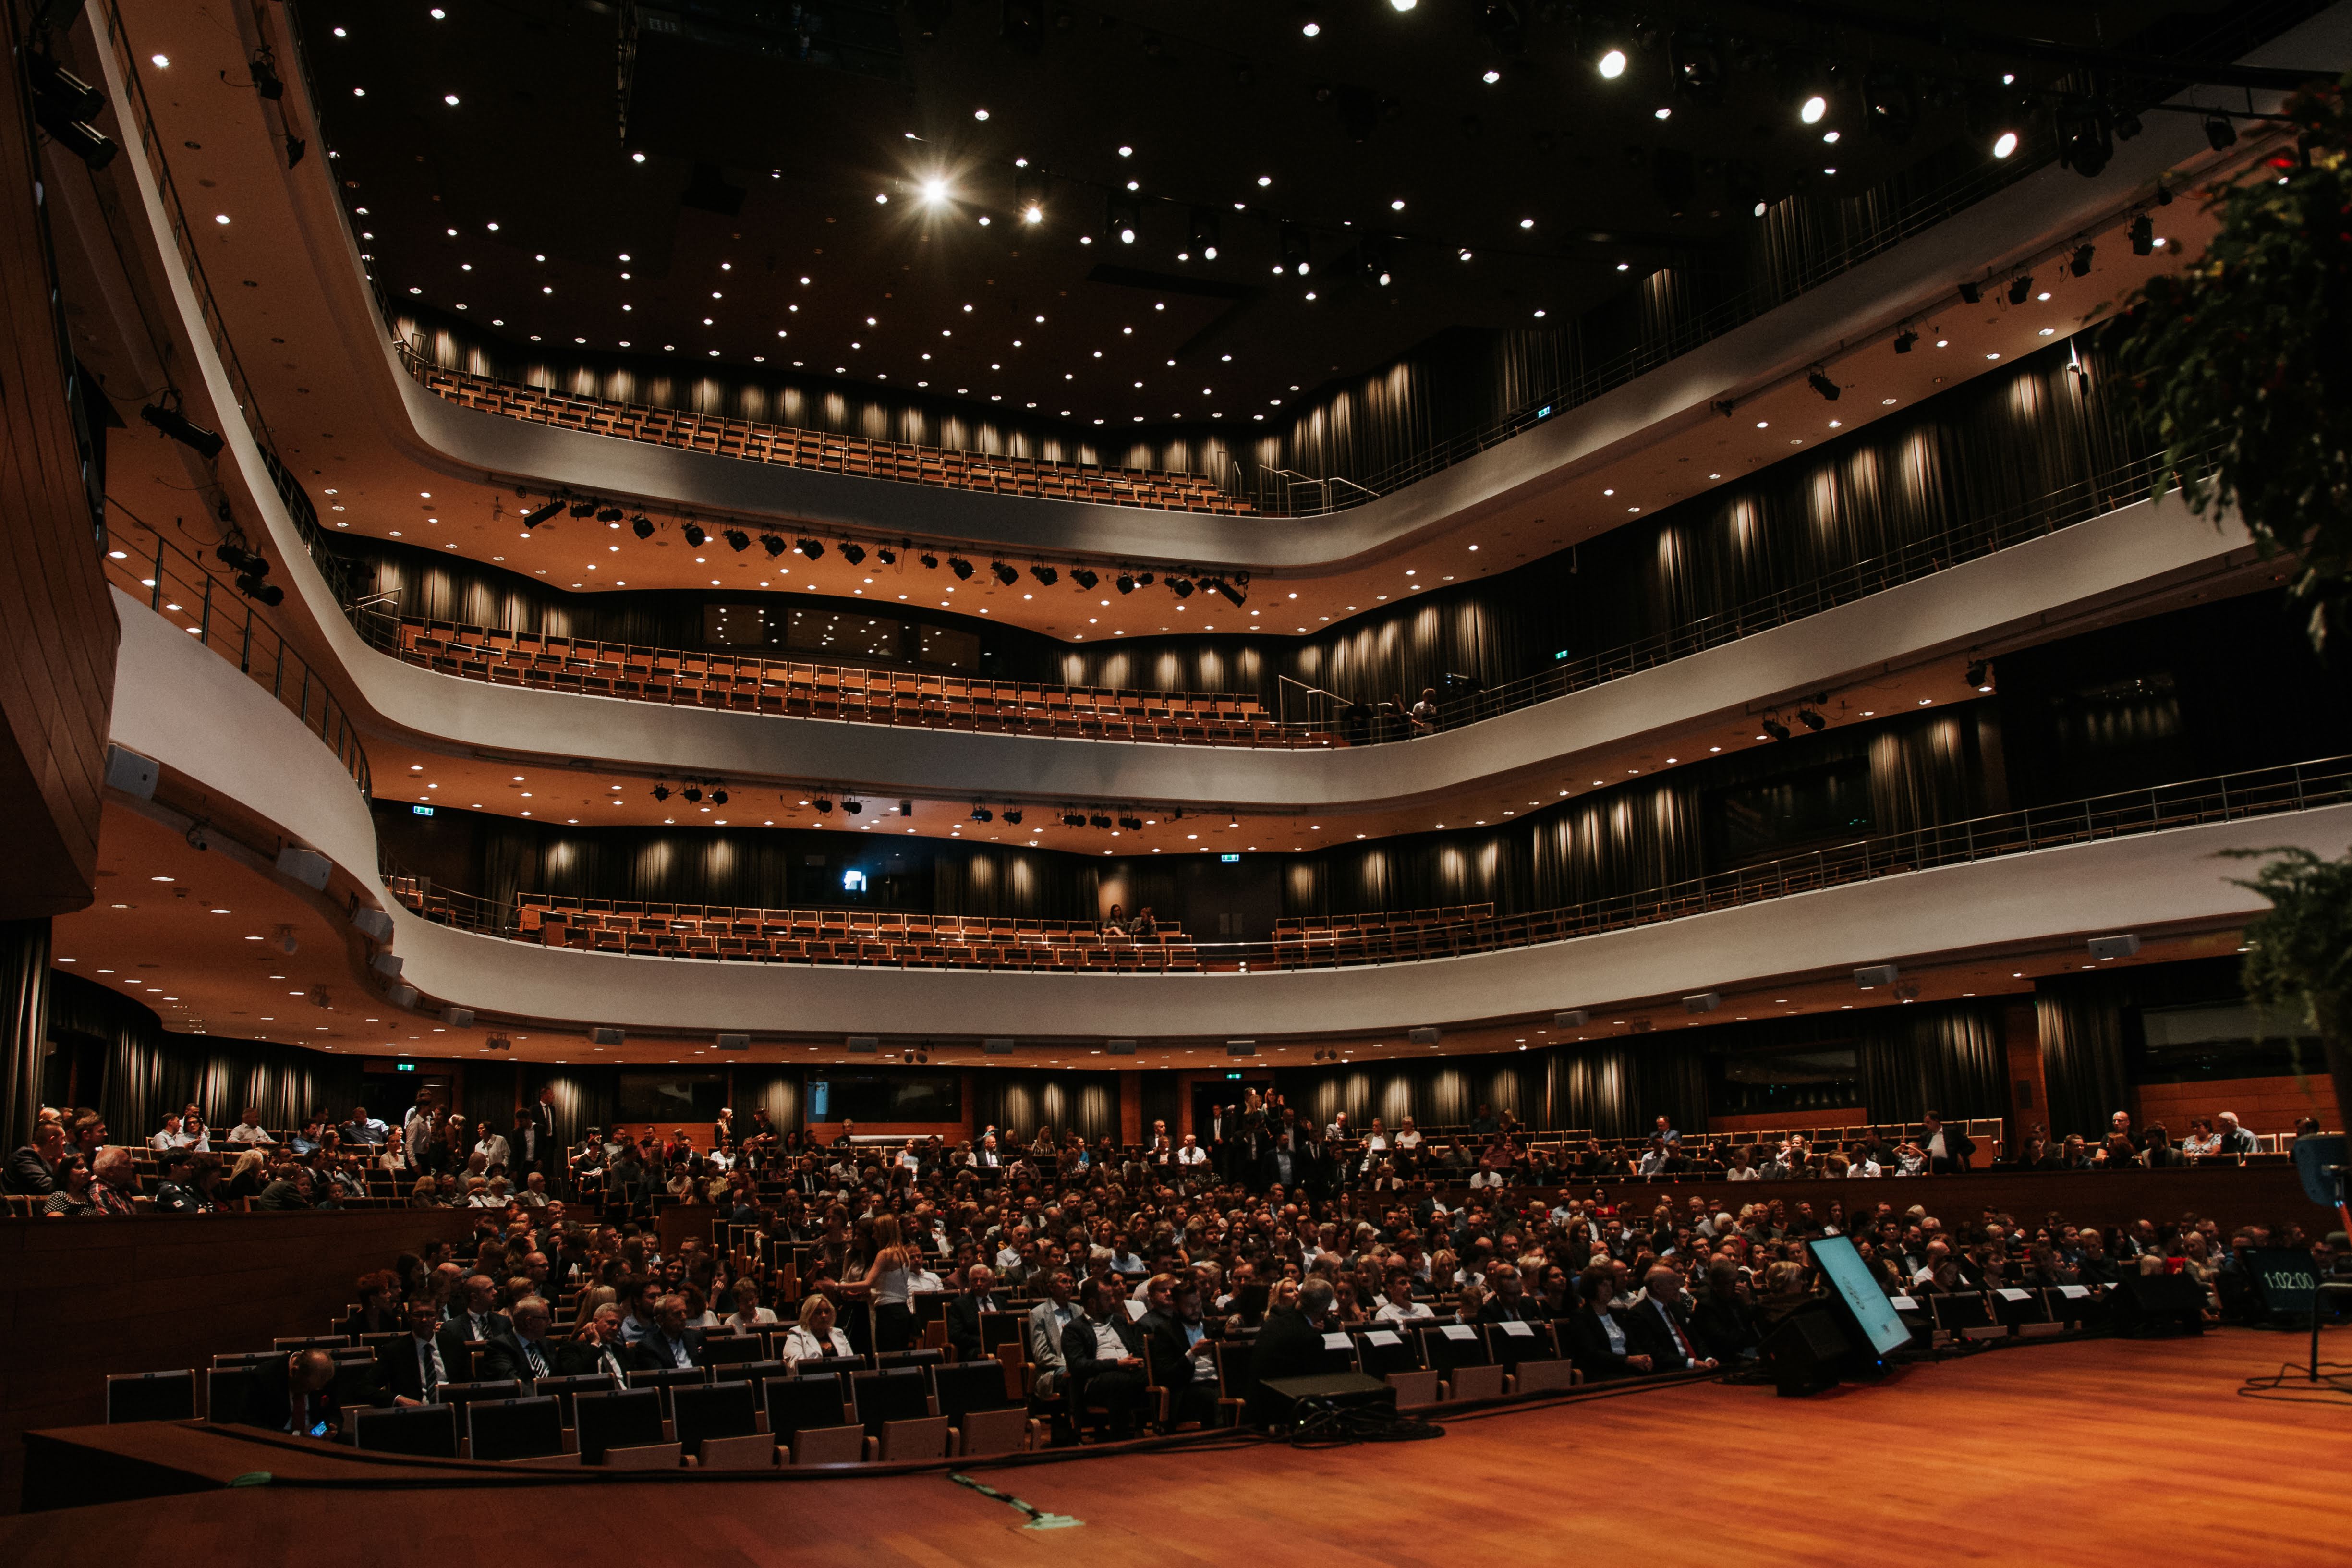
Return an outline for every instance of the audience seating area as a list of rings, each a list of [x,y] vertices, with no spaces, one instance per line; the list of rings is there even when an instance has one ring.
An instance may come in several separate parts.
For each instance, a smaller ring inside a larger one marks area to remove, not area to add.
[[[1223,491],[1208,476],[1065,463],[906,444],[712,416],[680,409],[605,401],[425,364],[411,357],[412,368],[427,390],[463,407],[592,434],[757,462],[901,482],[1088,503],[1233,515],[1254,514],[1256,509],[1247,498]]]
[[[825,910],[778,910],[567,898],[531,894],[518,900],[519,931],[549,946],[647,956],[933,967],[1175,972],[1200,968],[1192,942],[1176,925],[1162,926],[1157,940],[1104,936],[1095,923]],[[435,910],[412,889],[404,900],[430,917]]]
[[[1069,738],[1247,746],[1327,746],[1341,743],[1332,733],[1284,730],[1254,696],[1054,686],[905,669],[858,668],[654,648],[535,633],[521,633],[411,617],[387,626],[380,616],[368,628],[381,646],[404,661],[462,679],[628,700],[810,718]]]

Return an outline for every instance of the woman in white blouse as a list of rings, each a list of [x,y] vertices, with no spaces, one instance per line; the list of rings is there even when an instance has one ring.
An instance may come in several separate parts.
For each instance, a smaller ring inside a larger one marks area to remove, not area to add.
[[[832,1302],[822,1294],[812,1294],[803,1300],[797,1326],[787,1334],[779,1356],[787,1363],[832,1357],[847,1357],[854,1353],[845,1332],[835,1326],[835,1315]]]

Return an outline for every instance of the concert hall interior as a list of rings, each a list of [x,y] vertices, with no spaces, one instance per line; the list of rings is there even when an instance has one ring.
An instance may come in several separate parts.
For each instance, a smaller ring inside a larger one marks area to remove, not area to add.
[[[2332,1562],[2352,1384],[2345,1131],[2352,1088],[2352,397],[2339,367],[2352,322],[2352,2],[2117,0],[2069,7],[1865,0],[8,0],[0,185],[0,1538],[7,1551],[404,1560],[446,1520],[488,1551],[907,1561],[1223,1560],[1236,1523],[1381,1563],[1571,1549],[1843,1561],[1861,1531],[1956,1554]]]

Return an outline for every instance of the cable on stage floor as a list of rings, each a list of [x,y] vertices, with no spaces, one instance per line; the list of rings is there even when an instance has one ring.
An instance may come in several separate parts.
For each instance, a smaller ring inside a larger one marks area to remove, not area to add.
[[[1358,1444],[1428,1440],[1444,1436],[1444,1427],[1420,1416],[1402,1415],[1391,1408],[1348,1408],[1319,1400],[1300,1401],[1297,1421],[1287,1440],[1292,1447],[1304,1449],[1329,1448]]]
[[[2284,1363],[2276,1373],[2249,1377],[2236,1392],[2240,1397],[2274,1402],[2318,1404],[2340,1407],[2352,1406],[2352,1363],[2324,1362],[2317,1363],[2315,1381],[2310,1363]]]

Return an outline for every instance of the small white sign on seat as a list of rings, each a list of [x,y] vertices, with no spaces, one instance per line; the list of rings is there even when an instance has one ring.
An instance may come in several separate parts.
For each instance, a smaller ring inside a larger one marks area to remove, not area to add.
[[[1349,1335],[1343,1332],[1328,1332],[1322,1336],[1324,1344],[1328,1350],[1347,1351],[1352,1349],[1352,1342]]]
[[[1531,1326],[1522,1321],[1507,1320],[1500,1323],[1501,1330],[1507,1336],[1533,1337],[1533,1332]]]
[[[1383,1346],[1395,1346],[1402,1343],[1401,1336],[1397,1332],[1388,1330],[1373,1330],[1366,1332],[1363,1336],[1364,1342],[1370,1344]]]
[[[1442,1326],[1442,1333],[1446,1339],[1454,1341],[1469,1341],[1476,1339],[1475,1330],[1470,1326],[1459,1324],[1449,1324]]]

